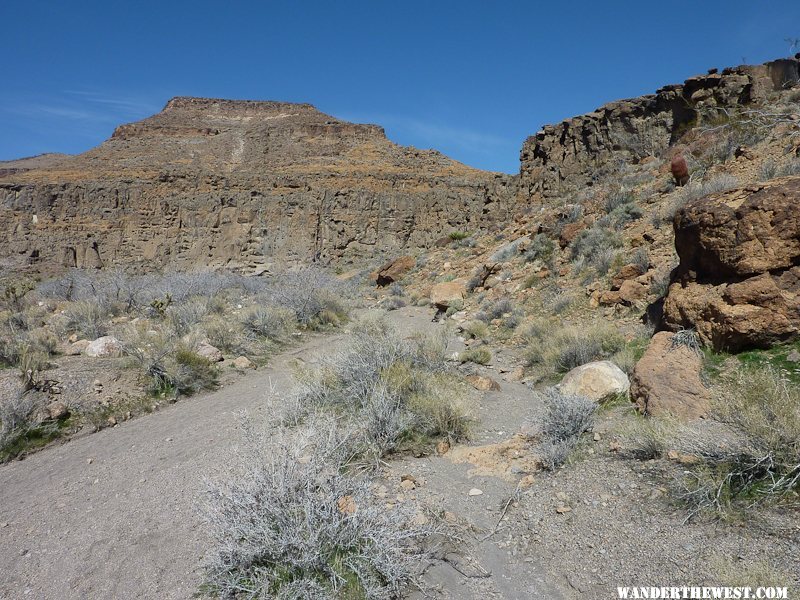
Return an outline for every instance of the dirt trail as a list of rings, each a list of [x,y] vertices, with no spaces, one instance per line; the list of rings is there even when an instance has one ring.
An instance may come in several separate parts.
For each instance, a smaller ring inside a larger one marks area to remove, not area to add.
[[[202,497],[204,477],[225,471],[230,449],[238,438],[236,414],[244,409],[257,416],[271,411],[269,387],[279,392],[291,389],[291,362],[299,358],[313,364],[318,353],[346,335],[312,337],[297,347],[276,357],[267,368],[249,375],[220,390],[176,403],[159,411],[36,454],[0,468],[0,598],[66,599],[71,598],[191,598],[201,581],[200,567],[207,539],[196,507]],[[425,495],[439,495],[447,508],[478,528],[488,528],[498,516],[497,508],[514,488],[513,483],[490,477],[475,479],[469,475],[469,466],[438,457],[396,466],[423,472],[430,483]],[[530,577],[515,577],[495,545],[490,541],[478,545],[473,559],[458,558],[491,577],[468,578],[448,564],[433,569],[429,576],[443,588],[444,597],[557,598],[552,591],[536,593]],[[479,415],[482,422],[476,443],[497,442],[519,426],[520,403],[530,397],[522,385],[504,389],[483,400]],[[421,331],[431,329],[429,310],[410,308],[390,313],[390,319],[403,331]],[[480,487],[485,493],[476,499],[466,495],[470,487]],[[524,575],[535,571],[528,565]]]

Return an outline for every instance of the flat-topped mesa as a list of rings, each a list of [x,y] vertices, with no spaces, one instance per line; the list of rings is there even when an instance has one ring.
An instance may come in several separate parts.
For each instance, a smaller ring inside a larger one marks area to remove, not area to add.
[[[620,158],[637,160],[664,150],[673,142],[683,126],[696,121],[702,110],[717,107],[733,108],[763,102],[768,94],[800,80],[800,60],[795,58],[777,60],[754,66],[740,66],[687,79],[683,84],[667,85],[651,95],[609,103],[591,113],[568,119],[556,125],[546,126],[525,141],[521,150],[520,190],[523,197],[538,195],[549,197],[590,185],[599,172],[614,168],[614,163]]]
[[[131,265],[138,269],[225,267],[250,272],[264,271],[273,261],[351,261],[380,253],[407,252],[428,246],[454,230],[475,230],[509,218],[514,178],[467,167],[436,152],[397,145],[388,140],[381,126],[343,122],[306,104],[177,97],[169,101],[161,112],[138,122],[119,126],[109,140],[82,155],[64,158],[49,166],[11,173],[0,180],[0,255],[14,255],[49,265],[79,266]]]

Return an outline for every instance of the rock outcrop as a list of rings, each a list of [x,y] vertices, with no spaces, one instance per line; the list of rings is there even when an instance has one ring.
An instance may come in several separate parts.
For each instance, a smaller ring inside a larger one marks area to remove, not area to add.
[[[658,332],[654,336],[644,354],[635,366],[631,379],[630,393],[631,399],[642,413],[655,416],[670,416],[685,420],[689,420],[705,416],[709,410],[711,393],[701,380],[702,360],[700,354],[686,346],[673,343],[673,334],[669,332]]]
[[[374,255],[377,249],[390,252],[426,247],[453,230],[471,230],[508,219],[513,177],[469,168],[434,151],[402,147],[387,140],[381,127],[342,122],[305,104],[173,98],[157,116],[118,127],[109,141],[81,155],[27,165],[12,165],[0,180],[0,254],[21,256],[32,262],[92,268],[112,264],[138,267],[142,270],[161,268],[225,267],[250,272],[267,271],[273,261],[346,261]]]
[[[692,201],[676,215],[674,223],[676,249],[680,258],[679,266],[675,269],[664,305],[664,324],[668,329],[695,328],[703,342],[719,350],[736,351],[753,347],[766,347],[796,337],[800,331],[800,190],[800,177],[789,177],[708,196]]]
[[[579,189],[591,185],[598,173],[615,169],[615,161],[621,157],[637,160],[666,149],[685,126],[698,122],[704,109],[745,106],[764,100],[768,94],[800,79],[800,60],[794,58],[778,60],[755,66],[741,66],[688,79],[684,83],[665,86],[652,95],[609,103],[591,113],[568,119],[557,125],[548,125],[526,140],[521,151],[520,192],[522,197],[558,195],[566,189]]]

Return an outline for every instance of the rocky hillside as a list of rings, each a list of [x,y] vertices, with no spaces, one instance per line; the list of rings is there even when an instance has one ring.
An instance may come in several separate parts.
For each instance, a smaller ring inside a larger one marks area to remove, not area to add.
[[[727,68],[720,73],[714,68],[706,75],[692,77],[683,83],[664,86],[654,94],[609,103],[592,112],[566,120],[559,124],[546,126],[525,141],[521,153],[521,187],[529,195],[556,196],[588,186],[612,172],[623,163],[659,154],[676,142],[680,135],[701,122],[709,113],[718,117],[718,110],[764,104],[771,94],[797,82],[800,75],[800,59],[777,59],[762,65]]]
[[[425,247],[454,229],[467,229],[508,218],[509,177],[468,168],[436,152],[398,146],[389,141],[380,127],[339,121],[306,104],[173,98],[160,113],[142,121],[118,127],[109,141],[84,154],[34,166],[42,168],[10,168],[0,172],[0,227],[3,252],[45,265],[96,267],[112,264],[148,268],[170,265],[177,268],[224,267],[250,272],[267,271],[271,260],[288,258],[303,261],[350,260],[396,249]]]

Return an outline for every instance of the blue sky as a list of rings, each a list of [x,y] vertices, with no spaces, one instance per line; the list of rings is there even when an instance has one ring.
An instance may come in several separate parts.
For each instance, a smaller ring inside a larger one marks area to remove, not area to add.
[[[591,110],[607,101],[640,95],[715,67],[761,62],[789,54],[788,38],[800,38],[800,1],[704,0],[662,2],[622,1],[507,2],[434,0],[294,1],[139,0],[135,2],[6,0],[0,4],[2,79],[0,87],[0,160],[52,151],[82,153],[107,138],[117,124],[138,120],[160,110],[170,97],[184,95],[308,102],[341,119],[381,124],[393,141],[423,148],[435,148],[471,166],[517,173],[520,143],[543,125]]]

